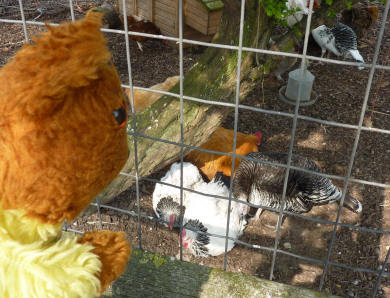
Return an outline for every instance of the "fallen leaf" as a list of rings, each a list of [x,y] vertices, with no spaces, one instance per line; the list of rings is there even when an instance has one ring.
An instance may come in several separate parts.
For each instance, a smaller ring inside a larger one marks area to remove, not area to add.
[[[381,88],[385,88],[390,85],[390,82],[388,81],[383,81],[379,83],[378,84],[377,86]]]
[[[365,123],[363,124],[367,127],[372,128],[373,126],[372,120],[371,117],[366,117],[363,122]]]

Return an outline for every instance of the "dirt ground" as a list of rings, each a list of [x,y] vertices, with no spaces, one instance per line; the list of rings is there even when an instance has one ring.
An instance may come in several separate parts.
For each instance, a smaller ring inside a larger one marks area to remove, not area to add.
[[[325,120],[353,124],[358,124],[368,79],[369,69],[358,70],[354,67],[312,63],[308,68],[316,77],[313,89],[318,93],[318,100],[314,105],[299,108],[300,114]],[[347,170],[356,130],[324,125],[299,119],[295,135],[294,153],[309,157],[317,162],[325,173],[344,176]],[[365,232],[339,227],[331,257],[332,262],[375,270],[380,269],[390,245],[389,235]],[[177,50],[157,40],[144,41],[144,52],[139,51],[134,41],[130,44],[133,81],[134,86],[148,87],[179,73],[179,58]],[[311,222],[300,218],[289,216],[282,227],[279,248],[295,254],[322,260],[326,258],[333,226]],[[390,134],[362,131],[352,173],[353,178],[390,184]],[[363,212],[359,215],[343,210],[340,222],[390,232],[390,190],[356,183],[350,183],[349,192],[363,203]],[[287,152],[291,136],[292,118],[270,115],[239,109],[238,130],[245,133],[263,132],[264,137],[261,150]],[[346,297],[370,297],[377,280],[376,275],[329,266],[324,289],[330,293]],[[274,276],[276,281],[314,289],[318,288],[323,268],[317,264],[278,253]],[[385,71],[381,80],[381,71],[376,71],[370,93],[366,116],[371,115],[373,128],[390,129],[390,72]],[[237,245],[228,255],[228,270],[268,278],[273,253]],[[169,256],[176,256],[179,250],[177,231],[171,231],[146,218],[141,218],[142,248]],[[293,113],[295,108],[280,101],[277,91],[282,84],[272,79],[259,83],[243,104],[279,111]],[[139,245],[137,217],[110,210],[102,209],[103,228],[114,230],[124,230],[135,247]],[[1,23],[0,36],[0,65],[4,65],[23,44],[24,38],[22,25]],[[266,228],[261,224],[252,222],[247,227],[240,240],[262,246],[273,247],[276,233]],[[123,83],[128,84],[124,36],[117,34],[107,34],[114,61]],[[380,26],[379,22],[369,32],[366,38],[359,40],[359,49],[366,62],[372,62],[376,40]],[[143,215],[154,216],[151,199],[155,183],[140,181],[140,210]],[[138,211],[134,186],[120,195],[111,205],[130,211]],[[336,220],[338,205],[332,204],[314,208],[307,216],[330,220]],[[99,228],[97,213],[80,218],[70,225],[74,228],[84,231]],[[200,56],[205,48],[189,48],[184,50],[184,70],[188,70]],[[378,64],[388,64],[387,52],[390,46],[390,27],[388,19]],[[223,256],[196,259],[188,256],[191,261],[218,268],[223,268]],[[38,20],[56,22],[71,19],[68,11],[42,17]],[[383,276],[378,297],[390,297],[390,279]],[[226,128],[233,129],[234,115],[233,111],[222,124]],[[263,222],[275,223],[277,216],[273,213],[265,212]],[[42,31],[45,27],[27,26],[30,36]],[[163,171],[150,176],[157,179],[162,178]],[[309,49],[310,54],[320,55],[316,49]],[[333,180],[335,184],[342,187],[342,181]],[[390,268],[387,264],[385,272]]]

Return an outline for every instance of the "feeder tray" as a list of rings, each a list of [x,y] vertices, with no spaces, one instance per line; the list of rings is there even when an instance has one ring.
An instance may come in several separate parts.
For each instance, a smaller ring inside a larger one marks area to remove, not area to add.
[[[280,88],[279,93],[280,99],[284,102],[293,105],[295,105],[299,96],[301,106],[307,106],[313,104],[317,99],[317,95],[312,89],[313,84],[315,77],[310,71],[309,72],[304,64],[303,74],[300,68],[294,70],[289,72],[289,77],[287,85]]]
[[[287,86],[282,86],[279,90],[279,96],[282,101],[288,104],[296,106],[296,101],[295,99],[291,99],[286,96],[286,90]],[[310,99],[309,101],[305,100],[300,100],[299,106],[308,106],[316,102],[318,98],[318,94],[314,91],[312,89]]]

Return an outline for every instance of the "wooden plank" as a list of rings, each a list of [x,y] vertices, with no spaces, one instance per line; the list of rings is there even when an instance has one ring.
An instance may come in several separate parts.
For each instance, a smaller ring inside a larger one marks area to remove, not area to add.
[[[205,42],[211,41],[211,40],[213,36],[207,35],[202,34],[202,33],[194,29],[187,25],[184,25],[184,27],[183,38],[188,39],[196,40],[201,41],[207,41]]]
[[[208,30],[208,34],[211,35],[215,34],[218,30],[219,26],[212,26],[214,27],[209,27]]]
[[[154,0],[148,0],[148,4],[149,16],[149,20],[152,22],[154,22]]]
[[[138,0],[138,9],[142,9],[146,11],[148,10],[148,4],[145,0],[141,1]]]
[[[188,14],[195,15],[204,20],[205,20],[209,19],[214,21],[220,19],[222,15],[222,10],[220,10],[208,13],[206,10],[200,10],[196,8],[191,5],[188,5],[186,15]]]
[[[137,0],[138,2],[138,16],[142,16],[143,18],[147,20],[151,20],[150,10],[148,0]]]
[[[209,14],[204,14],[198,10],[193,9],[190,7],[185,15],[185,17],[191,16],[196,18],[200,20],[199,21],[205,24],[207,23],[208,15]]]
[[[165,27],[165,25],[161,25],[163,26],[157,26],[159,27],[162,34],[163,35],[173,37],[177,37],[173,34],[175,33],[175,29],[173,28]]]
[[[139,12],[138,7],[139,5],[138,1],[140,0],[134,0],[134,4],[133,5],[134,9],[133,7],[134,15],[137,15],[138,17]]]
[[[139,7],[137,16],[138,16],[146,20],[150,19],[148,17],[148,11],[144,9]]]
[[[222,12],[223,11],[218,11],[210,13],[208,17],[206,15],[206,19],[204,19],[205,15],[204,14],[202,18],[198,15],[195,14],[199,12],[200,11],[193,9],[190,7],[189,13],[185,16],[185,23],[195,29],[204,34],[208,35],[216,33],[221,20]]]
[[[158,14],[156,14],[155,17],[155,24],[159,27],[158,23],[159,24],[164,24],[164,25],[169,27],[170,28],[176,28],[175,20],[173,19],[166,18],[166,16],[161,16]]]
[[[162,12],[166,13],[167,15],[172,16],[176,15],[175,9],[172,7],[166,5],[166,4],[156,1],[155,4],[155,11],[161,12],[160,15],[164,14]]]
[[[212,39],[214,35],[206,35],[186,25],[185,25],[184,29],[183,36],[185,39],[189,39],[194,40],[206,42],[211,42]],[[183,46],[185,48],[191,47],[196,45],[184,43]]]
[[[187,3],[184,15],[186,16],[190,15],[194,15],[198,17],[207,22],[207,20],[209,16],[206,10],[201,10],[193,6],[189,3]]]
[[[285,297],[326,298],[337,297],[323,293],[303,288],[279,283],[243,274],[234,273],[199,265],[194,263],[184,262],[177,260],[172,257],[168,257],[137,249],[133,249],[131,258],[124,273],[112,284],[112,288],[102,294],[106,297],[220,297],[242,298],[251,297],[269,297],[276,298]]]
[[[199,21],[196,17],[192,16],[186,16],[185,20],[185,24],[193,28],[206,35],[207,35],[207,24],[201,23]]]
[[[156,0],[156,4],[157,3],[163,4],[174,9],[175,12],[177,8],[177,2],[176,4],[175,0]]]
[[[190,19],[194,21],[200,25],[206,27],[207,27],[208,21],[207,23],[207,19],[202,19],[198,17],[195,15],[192,14],[190,15],[185,16],[185,20]]]
[[[126,11],[127,15],[134,14],[135,14],[134,8],[135,2],[137,0],[126,0]],[[122,0],[117,0],[117,6],[118,4],[120,14],[123,14]]]
[[[164,32],[168,32],[169,33],[168,35],[170,36],[174,36],[175,31],[175,27],[171,25],[168,25],[162,22],[158,19],[155,16],[155,24],[160,30],[163,35],[167,35]]]
[[[192,7],[197,9],[201,11],[205,11],[207,14],[207,11],[200,2],[199,0],[185,0],[186,4],[191,5]]]
[[[165,18],[166,20],[170,20],[171,22],[175,22],[174,21],[176,14],[177,13],[169,13],[165,11],[161,10],[157,10],[156,8],[155,13],[155,17],[158,16],[161,18]]]
[[[210,15],[209,27],[216,26],[218,26],[220,24],[222,15],[222,11],[216,11],[218,12],[214,12],[211,14]]]
[[[209,25],[209,27],[219,26],[221,21],[221,20],[220,16],[219,18],[210,18]]]
[[[175,6],[176,4],[175,10],[176,14],[175,19],[175,29],[176,31],[175,36],[179,37],[179,1],[176,1]],[[184,24],[184,19],[183,22]]]
[[[209,34],[210,32],[209,33],[210,21],[210,14],[211,13],[207,12],[208,13],[207,26],[207,33],[205,34]]]

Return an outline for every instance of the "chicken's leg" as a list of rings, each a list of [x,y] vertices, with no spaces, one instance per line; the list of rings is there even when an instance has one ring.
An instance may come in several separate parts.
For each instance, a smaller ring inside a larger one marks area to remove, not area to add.
[[[275,231],[277,230],[278,222],[275,226],[266,224],[267,223],[262,223],[262,225],[271,230]],[[282,214],[281,220],[281,224],[280,226],[281,228],[286,218],[285,214]],[[279,216],[278,219],[279,221]]]
[[[259,221],[260,217],[264,210],[265,209],[259,208],[250,207],[250,208],[247,214],[248,221],[252,221],[256,223]]]
[[[143,52],[143,48],[141,43],[137,41],[136,42],[137,44],[139,49],[141,49],[139,50]]]
[[[323,58],[324,54],[325,56],[326,50],[327,49],[321,48],[322,52],[321,50],[321,54],[320,58]],[[324,64],[321,60],[319,61],[318,62],[319,65],[323,65]],[[329,53],[328,54],[329,56]]]

